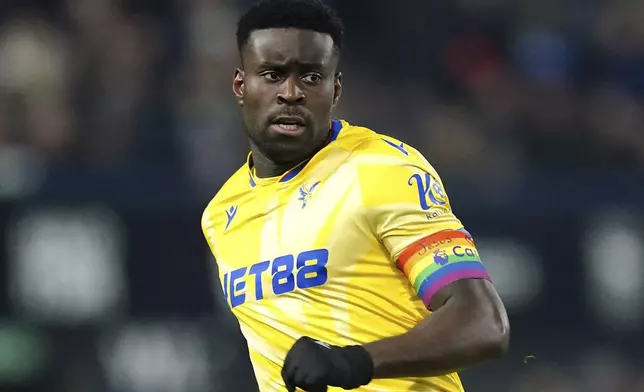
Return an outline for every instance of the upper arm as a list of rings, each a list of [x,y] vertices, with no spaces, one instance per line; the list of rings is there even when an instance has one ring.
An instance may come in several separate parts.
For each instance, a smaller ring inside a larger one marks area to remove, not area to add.
[[[374,234],[385,247],[401,272],[405,274],[419,296],[428,308],[434,309],[449,293],[445,288],[458,281],[472,279],[489,280],[489,276],[480,258],[472,237],[452,211],[448,196],[439,176],[418,152],[408,147],[408,154],[383,154],[384,158],[380,160],[370,159],[358,165],[358,174],[367,222]]]
[[[459,319],[458,324],[463,325],[475,325],[480,339],[489,344],[486,346],[490,355],[497,356],[503,355],[507,352],[509,341],[510,324],[506,310],[496,290],[490,281],[483,279],[463,279],[452,283],[439,290],[431,299],[431,308],[435,311],[443,307],[452,309],[454,314],[458,314]]]
[[[430,305],[432,310],[436,311],[448,302],[454,300],[465,304],[468,308],[473,310],[477,309],[491,313],[504,308],[501,300],[495,288],[489,280],[483,279],[464,279],[452,283],[440,289],[431,299]]]

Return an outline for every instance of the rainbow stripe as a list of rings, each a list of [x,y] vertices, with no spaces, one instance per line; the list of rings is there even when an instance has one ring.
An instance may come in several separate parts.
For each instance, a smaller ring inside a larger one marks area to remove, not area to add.
[[[465,229],[460,230],[448,230],[439,232],[424,238],[410,245],[400,256],[397,261],[398,268],[406,275],[420,297],[428,308],[430,301],[434,294],[444,287],[458,280],[472,278],[491,279],[480,259],[471,235]]]

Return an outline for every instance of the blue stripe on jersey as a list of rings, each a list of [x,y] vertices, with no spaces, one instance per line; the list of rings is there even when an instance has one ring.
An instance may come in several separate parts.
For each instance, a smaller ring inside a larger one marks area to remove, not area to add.
[[[329,142],[332,142],[336,140],[342,128],[342,123],[338,120],[333,120],[332,122],[331,133],[331,137]]]
[[[301,165],[293,169],[282,177],[280,180],[280,182],[286,182],[290,180],[295,177],[295,176],[301,172],[305,165],[303,164],[301,164]]]

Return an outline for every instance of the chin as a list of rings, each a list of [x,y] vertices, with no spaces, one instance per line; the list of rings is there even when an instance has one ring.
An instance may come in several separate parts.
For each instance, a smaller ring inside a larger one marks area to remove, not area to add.
[[[310,158],[320,147],[320,143],[314,140],[314,134],[308,131],[314,129],[307,126],[307,132],[295,136],[278,134],[273,132],[269,129],[265,129],[259,140],[253,140],[254,144],[272,161],[279,164],[295,164]]]

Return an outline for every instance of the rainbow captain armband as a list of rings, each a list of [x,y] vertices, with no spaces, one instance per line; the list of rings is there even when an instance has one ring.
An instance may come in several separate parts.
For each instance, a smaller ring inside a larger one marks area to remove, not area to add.
[[[426,237],[413,243],[402,252],[397,261],[398,268],[406,275],[427,308],[433,295],[446,286],[461,279],[491,279],[481,261],[471,236],[464,228],[460,230],[445,230]]]

